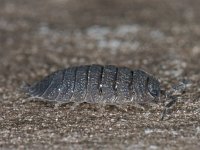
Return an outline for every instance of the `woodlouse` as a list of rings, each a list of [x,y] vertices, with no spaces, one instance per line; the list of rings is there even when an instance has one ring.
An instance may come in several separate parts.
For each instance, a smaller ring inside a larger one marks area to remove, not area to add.
[[[142,70],[132,70],[126,67],[118,67],[111,65],[107,65],[105,66],[93,64],[94,65],[88,65],[82,66],[72,67],[65,69],[59,70],[47,76],[40,81],[32,85],[27,85],[25,88],[26,92],[33,97],[64,103],[73,102],[80,103],[84,102],[91,103],[98,103],[115,105],[126,104],[140,104],[138,105],[153,103],[158,103],[162,92],[161,90],[159,81],[155,77],[148,73]],[[164,107],[168,108],[175,102],[175,98],[171,98],[173,99]],[[162,118],[165,116],[166,108],[163,113]]]
[[[120,104],[125,103],[136,102],[140,104],[152,102],[156,102],[159,100],[160,92],[160,83],[156,78],[142,70],[131,70],[125,67],[118,67],[111,65],[102,66],[100,65],[84,65],[86,66],[81,66],[66,68],[68,69],[59,70],[47,76],[40,81],[26,88],[27,93],[34,97],[37,97],[49,100],[65,102],[75,102],[82,103],[80,102],[97,103]]]

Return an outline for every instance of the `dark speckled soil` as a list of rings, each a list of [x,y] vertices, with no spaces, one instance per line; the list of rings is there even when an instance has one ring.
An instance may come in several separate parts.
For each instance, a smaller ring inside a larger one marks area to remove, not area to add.
[[[0,0],[0,123],[0,149],[125,149],[129,150],[136,149],[148,149],[152,150],[159,149],[199,149],[200,145],[200,72],[200,21],[199,0],[151,0],[83,0],[45,0],[41,1],[21,0]],[[55,107],[54,103],[29,101],[25,95],[19,90],[23,81],[31,83],[40,79],[51,72],[64,67],[94,63],[103,64],[111,64],[133,68],[141,68],[153,74],[160,79],[163,88],[167,89],[182,79],[188,79],[193,82],[186,92],[181,96],[164,121],[159,120],[162,104],[143,110],[131,107],[125,112],[115,107],[107,106],[103,111],[96,105],[83,104],[72,110],[71,104]]]

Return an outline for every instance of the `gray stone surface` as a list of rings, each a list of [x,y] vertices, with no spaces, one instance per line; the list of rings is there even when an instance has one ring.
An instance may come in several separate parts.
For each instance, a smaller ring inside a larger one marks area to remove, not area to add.
[[[200,23],[199,0],[172,0],[168,1],[158,0],[128,0],[124,1],[120,0],[46,0],[40,1],[16,0],[0,0],[0,123],[0,149],[125,149],[129,150],[136,149],[199,149],[200,145],[200,68]],[[178,101],[164,121],[159,121],[160,115],[163,108],[162,104],[143,110],[130,106],[127,113],[115,107],[107,106],[103,110],[97,105],[82,104],[72,109],[72,103],[57,107],[52,103],[46,102],[30,101],[20,90],[23,81],[31,83],[58,69],[77,65],[94,64],[111,64],[130,67],[134,69],[141,68],[153,74],[160,79],[163,88],[167,89],[182,79],[188,79],[192,81],[191,85]]]

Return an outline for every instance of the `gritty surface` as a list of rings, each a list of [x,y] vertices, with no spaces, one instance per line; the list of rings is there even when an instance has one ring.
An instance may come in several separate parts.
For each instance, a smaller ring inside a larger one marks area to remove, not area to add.
[[[20,0],[16,1],[10,0],[0,0],[0,123],[0,149],[98,149],[148,149],[152,150],[159,149],[199,149],[200,145],[200,68],[200,23],[199,0],[172,0],[168,1],[156,0],[149,1],[145,0],[128,0],[124,1],[118,0],[52,0],[34,1]],[[72,109],[72,103],[56,107],[53,103],[33,101],[29,101],[26,96],[19,90],[23,81],[31,83],[60,68],[87,64],[111,64],[128,67],[133,69],[141,68],[153,74],[160,79],[163,88],[167,89],[182,79],[188,79],[192,81],[192,85],[180,98],[174,107],[169,111],[168,115],[164,121],[159,121],[162,104],[143,110],[130,106],[126,112],[113,106],[106,106],[103,110],[97,105],[82,104]]]

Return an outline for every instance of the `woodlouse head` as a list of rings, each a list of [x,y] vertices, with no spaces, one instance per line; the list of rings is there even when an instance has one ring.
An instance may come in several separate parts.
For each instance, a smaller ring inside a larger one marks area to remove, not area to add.
[[[140,102],[138,103],[145,104],[154,103],[158,103],[160,100],[161,90],[159,81],[152,75],[142,70],[136,70],[134,74],[134,78],[135,90]]]

